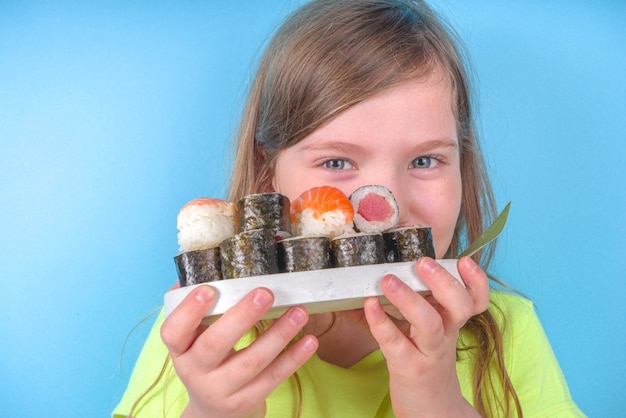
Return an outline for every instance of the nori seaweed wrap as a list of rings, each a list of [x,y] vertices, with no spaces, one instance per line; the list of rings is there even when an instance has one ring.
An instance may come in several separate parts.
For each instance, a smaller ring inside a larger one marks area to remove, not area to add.
[[[331,240],[331,248],[335,266],[338,267],[348,267],[375,264],[381,264],[386,262],[382,234],[356,234],[341,236]]]
[[[179,280],[181,287],[204,283],[222,279],[220,250],[218,246],[211,248],[189,251],[181,253],[174,257]]]
[[[279,271],[282,272],[289,272],[308,271],[328,268],[331,267],[330,248],[330,243],[328,237],[301,237],[287,238],[276,243]]]
[[[260,194],[253,194],[245,196],[238,201],[237,206],[238,210],[239,232],[260,229],[270,229],[275,231],[275,235],[283,238],[291,236],[290,205],[289,199],[285,196],[278,193],[262,193]]]
[[[278,273],[277,256],[275,242],[275,232],[270,229],[258,229],[242,232],[224,240],[220,244],[221,266],[224,279],[240,278],[261,275]]]
[[[400,262],[413,261],[424,256],[435,258],[435,252],[431,232],[431,228],[415,226],[413,227],[404,227],[391,230],[383,233],[385,252],[387,262]]]

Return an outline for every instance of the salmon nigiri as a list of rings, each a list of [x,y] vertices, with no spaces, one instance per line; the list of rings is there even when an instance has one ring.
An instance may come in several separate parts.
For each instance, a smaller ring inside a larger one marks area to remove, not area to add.
[[[334,187],[328,186],[314,187],[304,192],[291,203],[291,219],[294,236],[326,236],[332,238],[347,233],[354,232],[353,226],[354,210],[352,204],[347,196],[340,190]]]

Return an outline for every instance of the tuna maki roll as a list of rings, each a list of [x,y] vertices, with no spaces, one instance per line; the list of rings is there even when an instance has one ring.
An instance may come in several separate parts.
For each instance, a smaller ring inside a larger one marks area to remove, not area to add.
[[[360,232],[371,233],[380,233],[396,226],[399,221],[399,209],[396,201],[390,190],[383,186],[377,185],[367,185],[357,189],[350,195],[350,199],[354,212],[354,221],[355,229]]]

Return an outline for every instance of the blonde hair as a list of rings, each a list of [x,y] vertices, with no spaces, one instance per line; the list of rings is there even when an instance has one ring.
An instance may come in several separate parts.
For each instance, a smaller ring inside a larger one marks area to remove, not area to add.
[[[454,258],[469,243],[476,239],[493,220],[495,213],[494,199],[477,139],[473,117],[469,78],[466,69],[467,59],[454,32],[421,0],[320,0],[308,3],[292,14],[278,30],[263,55],[244,110],[236,144],[236,152],[228,200],[235,201],[248,194],[270,191],[276,159],[280,151],[298,142],[348,108],[401,83],[426,76],[438,69],[443,69],[451,81],[461,156],[462,206],[454,236],[445,257]],[[482,416],[522,414],[519,402],[504,365],[501,334],[490,311],[486,311],[470,319],[465,327],[475,337],[476,345],[458,348],[475,354],[476,363],[474,378],[474,406]],[[473,257],[486,269],[493,255],[494,247],[490,246]],[[494,400],[494,385],[502,386],[505,400]]]

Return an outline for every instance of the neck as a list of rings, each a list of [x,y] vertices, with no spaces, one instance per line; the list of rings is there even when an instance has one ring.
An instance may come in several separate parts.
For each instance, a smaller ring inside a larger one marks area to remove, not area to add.
[[[361,309],[356,311],[336,312],[333,321],[333,314],[328,313],[324,314],[313,315],[305,328],[306,332],[318,336],[319,341],[318,356],[326,362],[345,368],[349,368],[380,347],[370,333]]]

